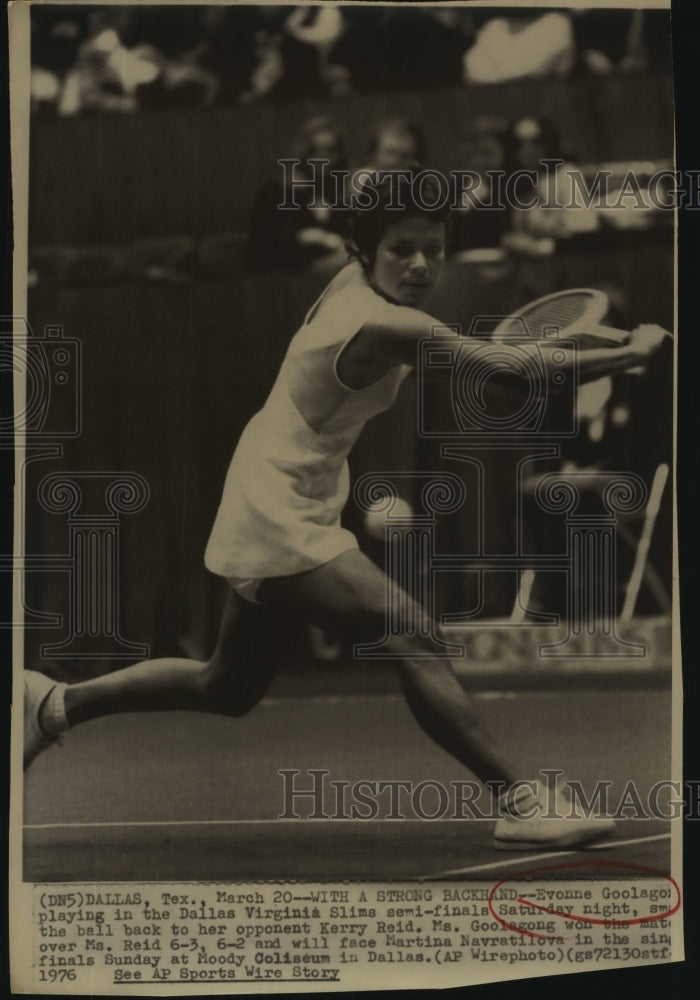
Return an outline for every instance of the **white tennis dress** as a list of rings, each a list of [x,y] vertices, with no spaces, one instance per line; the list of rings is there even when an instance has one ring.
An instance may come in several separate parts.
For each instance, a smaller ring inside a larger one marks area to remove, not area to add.
[[[206,548],[205,563],[209,570],[226,578],[245,597],[253,600],[258,584],[266,578],[290,575],[310,570],[357,546],[356,537],[339,524],[350,490],[347,456],[368,419],[392,406],[401,383],[411,368],[397,365],[364,389],[351,389],[344,385],[337,374],[337,361],[346,344],[370,321],[390,321],[398,308],[373,291],[358,263],[349,264],[336,276],[308,313],[304,323],[292,340],[276,381],[263,408],[251,419],[242,434],[229,467],[217,516]]]

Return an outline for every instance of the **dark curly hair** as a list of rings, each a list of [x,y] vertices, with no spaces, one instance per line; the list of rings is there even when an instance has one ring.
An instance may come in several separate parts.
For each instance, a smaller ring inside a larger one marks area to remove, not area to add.
[[[378,245],[391,225],[406,217],[424,217],[433,222],[444,224],[446,241],[449,235],[451,212],[449,191],[442,188],[434,170],[427,170],[415,162],[399,171],[387,171],[371,172],[358,191],[355,207],[351,210],[348,226],[350,237],[345,245],[350,259],[358,259],[365,269],[373,265]]]

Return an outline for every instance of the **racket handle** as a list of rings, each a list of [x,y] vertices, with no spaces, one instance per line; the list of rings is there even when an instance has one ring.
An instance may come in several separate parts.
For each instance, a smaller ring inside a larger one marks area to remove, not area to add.
[[[589,333],[592,335],[607,339],[616,344],[623,344],[628,342],[631,335],[630,331],[598,324],[588,330],[581,333]],[[667,330],[662,330],[666,338],[673,340],[673,334]],[[572,332],[571,336],[575,337],[577,332]],[[569,334],[564,331],[565,336]]]
[[[618,347],[626,344],[629,340],[630,335],[628,331],[596,324],[571,330],[564,329],[560,332],[564,339],[570,339],[591,347]]]
[[[611,346],[620,346],[625,344],[629,341],[630,335],[628,331],[606,326],[598,325],[592,332],[600,336],[607,339],[611,342]]]

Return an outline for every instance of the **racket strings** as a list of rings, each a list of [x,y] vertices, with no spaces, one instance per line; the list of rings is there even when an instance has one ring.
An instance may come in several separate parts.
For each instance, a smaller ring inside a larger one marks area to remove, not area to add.
[[[590,293],[583,291],[576,291],[569,293],[562,293],[546,301],[534,303],[518,312],[517,317],[513,317],[501,326],[501,332],[517,334],[523,331],[522,322],[526,324],[530,336],[539,339],[555,330],[564,330],[580,322],[590,311],[592,321],[597,322],[600,318],[595,297]]]

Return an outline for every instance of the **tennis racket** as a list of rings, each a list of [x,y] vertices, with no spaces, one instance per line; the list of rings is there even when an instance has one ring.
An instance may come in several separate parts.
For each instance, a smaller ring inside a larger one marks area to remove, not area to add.
[[[559,336],[579,340],[582,346],[620,346],[629,340],[629,332],[605,326],[601,322],[609,310],[609,298],[604,292],[589,288],[576,288],[547,295],[531,302],[514,312],[498,324],[493,334],[494,340],[503,340],[509,337],[526,334],[537,340],[552,339]]]

